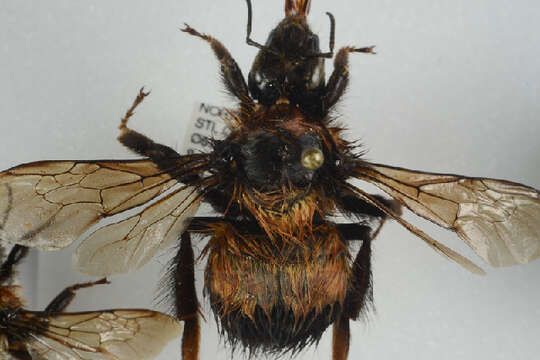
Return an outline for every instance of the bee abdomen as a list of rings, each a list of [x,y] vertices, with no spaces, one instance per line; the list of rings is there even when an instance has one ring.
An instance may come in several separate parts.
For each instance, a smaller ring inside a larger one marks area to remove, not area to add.
[[[289,352],[293,354],[300,351],[305,347],[318,342],[328,326],[334,322],[340,311],[340,303],[328,304],[319,312],[313,310],[298,320],[293,310],[282,305],[273,306],[269,314],[261,307],[256,305],[252,316],[250,317],[238,310],[225,314],[219,312],[223,304],[218,301],[212,301],[212,307],[222,335],[234,349],[238,344],[250,354],[255,354],[260,352],[270,354],[285,353]]]
[[[347,292],[351,270],[348,260],[350,254],[337,236],[316,237],[306,240],[306,245],[277,243],[268,239],[242,237],[241,246],[230,238],[223,242],[216,233],[209,244],[210,248],[208,262],[205,275],[205,293],[210,296],[211,306],[222,333],[226,340],[233,345],[240,345],[251,354],[297,352],[309,345],[318,341],[328,326],[333,323],[341,311]],[[256,242],[257,248],[249,245]]]

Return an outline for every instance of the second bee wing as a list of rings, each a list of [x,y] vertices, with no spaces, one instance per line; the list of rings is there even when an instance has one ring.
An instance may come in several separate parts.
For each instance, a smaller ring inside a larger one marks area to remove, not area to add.
[[[540,256],[540,193],[535,189],[524,185],[502,180],[420,172],[406,169],[376,164],[369,164],[356,170],[357,177],[375,185],[399,201],[413,212],[443,227],[454,231],[481,257],[492,266],[506,266],[531,262]]]
[[[192,187],[185,187],[166,196],[137,214],[124,220],[103,227],[97,230],[82,242],[74,253],[73,259],[74,265],[80,272],[95,276],[105,276],[120,273],[124,273],[138,268],[147,263],[158,250],[162,249],[177,239],[187,226],[189,220],[197,210],[199,205],[197,190]]]
[[[27,345],[33,358],[51,360],[96,360],[100,359],[115,360],[136,360],[151,359],[159,354],[164,346],[171,340],[179,336],[181,331],[181,326],[176,320],[166,315],[148,310],[112,310],[110,311],[63,314],[48,318],[46,327],[37,331],[32,331]],[[34,313],[29,312],[21,315],[31,317]]]

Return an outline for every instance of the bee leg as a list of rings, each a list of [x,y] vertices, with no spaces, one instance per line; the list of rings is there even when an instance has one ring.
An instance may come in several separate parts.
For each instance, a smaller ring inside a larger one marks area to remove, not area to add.
[[[377,235],[387,218],[387,216],[382,210],[351,193],[344,191],[344,195],[339,198],[339,207],[346,213],[359,216],[366,216],[379,219],[380,220],[378,226],[372,235],[372,239]],[[379,195],[372,195],[393,211],[397,215],[402,215],[402,207],[399,201],[392,199],[388,199]]]
[[[230,223],[234,226],[234,225],[238,225],[238,222],[228,219],[224,219],[223,217],[201,216],[196,216],[190,219],[190,223],[188,226],[188,231],[192,233],[207,233],[210,225],[217,223],[221,223],[225,222]]]
[[[263,45],[251,39],[252,23],[252,7],[251,0],[246,0],[248,12],[247,28],[246,35],[246,43],[251,46],[253,46],[261,50],[270,51],[272,51],[270,49]]]
[[[349,79],[348,59],[349,53],[354,52],[370,53],[374,54],[374,46],[359,48],[349,46],[341,48],[334,59],[334,69],[330,77],[326,86],[326,95],[324,101],[325,107],[327,110],[333,107],[339,100],[344,93],[347,87]]]
[[[24,348],[13,350],[9,349],[8,352],[11,356],[12,357],[17,360],[32,360],[32,356],[30,354],[26,349],[26,346],[22,345]]]
[[[356,256],[355,260],[352,265],[352,272],[351,285],[345,299],[344,308],[342,315],[349,319],[356,320],[372,301],[372,289],[371,266],[371,235],[368,233],[364,233],[363,236],[361,249]]]
[[[371,204],[351,193],[345,192],[339,199],[339,206],[347,213],[351,213],[355,215],[362,215],[377,218],[382,218],[386,216],[384,212],[375,206]],[[386,204],[387,199],[383,197],[378,195],[374,195],[379,200]]]
[[[333,325],[332,346],[332,360],[347,360],[349,348],[350,340],[350,334],[349,319],[344,317],[340,317]]]
[[[182,340],[182,360],[198,360],[200,340],[200,327],[198,315],[199,308],[199,304],[196,293],[194,275],[194,264],[195,262],[190,233],[186,231],[181,238],[181,244],[178,252],[173,262],[172,274],[174,278],[174,286],[176,317],[180,320],[184,322],[184,330]]]
[[[131,129],[127,126],[127,122],[134,113],[135,108],[140,104],[149,93],[144,91],[142,87],[132,105],[121,120],[121,124],[119,128],[121,132],[117,139],[121,143],[128,148],[136,153],[149,158],[157,164],[161,168],[169,168],[175,164],[177,159],[181,157],[175,150],[167,146],[156,143],[147,137]]]
[[[369,236],[372,231],[372,227],[367,225],[363,225],[355,223],[341,223],[335,225],[337,230],[340,235],[341,239],[345,241],[355,241],[362,240],[365,236]]]
[[[2,284],[9,280],[13,275],[14,271],[14,267],[27,255],[29,250],[27,247],[19,245],[14,245],[9,254],[7,258],[2,264],[0,268],[0,284]]]
[[[356,257],[352,266],[351,283],[345,298],[343,309],[339,317],[333,325],[333,360],[346,360],[348,355],[350,336],[349,321],[357,319],[361,313],[365,312],[371,303],[373,298],[372,289],[371,264],[371,242],[372,238],[369,227],[364,227],[364,231],[361,230],[356,233],[356,238],[362,241],[362,246]]]
[[[110,282],[105,278],[92,282],[82,283],[75,284],[66,288],[51,301],[44,311],[47,314],[55,314],[63,312],[72,301],[76,295],[76,291],[82,288],[86,288],[91,287],[96,285],[107,284]]]
[[[383,211],[376,206],[369,203],[348,190],[343,188],[336,200],[339,208],[342,211],[349,217],[355,215],[361,218],[368,217],[379,221],[375,229],[371,226],[356,223],[350,224],[337,224],[337,228],[340,233],[343,240],[362,240],[366,239],[373,240],[378,234],[388,217]],[[399,216],[402,214],[402,206],[400,202],[394,199],[389,199],[379,195],[371,195],[391,210],[395,214]]]
[[[185,24],[185,28],[180,30],[189,34],[200,38],[209,43],[215,55],[221,64],[221,73],[224,84],[229,93],[238,98],[242,103],[251,104],[254,102],[249,95],[247,85],[244,77],[238,65],[231,55],[221,42],[208,35],[199,33],[199,32],[191,27],[187,24]]]

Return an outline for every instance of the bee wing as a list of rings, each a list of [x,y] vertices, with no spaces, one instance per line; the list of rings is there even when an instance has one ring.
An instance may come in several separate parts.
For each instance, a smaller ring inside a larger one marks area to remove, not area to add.
[[[526,263],[540,257],[540,193],[536,189],[520,184],[507,181],[483,178],[475,178],[453,175],[426,173],[406,169],[375,164],[368,164],[368,166],[357,169],[357,177],[374,184],[409,208],[413,212],[443,227],[454,231],[481,257],[489,264],[495,267]]]
[[[153,162],[146,160],[127,160],[125,161],[46,161],[23,164],[0,173],[0,237],[4,240],[26,246],[50,250],[66,247],[79,237],[84,231],[101,219],[145,203],[169,188],[177,182],[168,174],[158,169]]]
[[[185,230],[191,218],[197,210],[199,205],[197,191],[192,187],[183,187],[149,206],[139,213],[124,220],[103,227],[97,230],[82,242],[76,250],[73,256],[74,265],[80,272],[95,276],[106,276],[114,274],[127,272],[140,267],[150,260],[157,251],[166,247],[173,241],[177,240],[179,235]]]
[[[111,311],[63,314],[49,318],[46,327],[31,333],[31,338],[27,345],[33,359],[60,360],[96,360],[100,359],[115,360],[136,360],[151,359],[158,355],[167,343],[180,335],[181,327],[176,320],[164,314],[148,310],[111,310]]]

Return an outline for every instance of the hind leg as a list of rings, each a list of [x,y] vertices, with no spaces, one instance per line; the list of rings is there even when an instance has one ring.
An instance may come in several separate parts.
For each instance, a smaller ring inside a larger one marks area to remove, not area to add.
[[[357,228],[356,236],[358,240],[362,240],[362,246],[356,257],[352,267],[351,279],[349,289],[345,298],[343,310],[333,326],[333,352],[332,360],[347,360],[350,341],[350,320],[356,320],[369,306],[372,300],[371,252],[371,242],[372,238],[370,234],[371,230],[368,226],[362,229]]]
[[[199,308],[199,304],[196,293],[194,274],[194,266],[195,262],[190,233],[186,232],[182,235],[180,247],[171,267],[171,272],[174,282],[174,299],[177,319],[184,322],[184,330],[182,340],[182,360],[197,360],[199,355],[200,337],[200,327],[198,314]]]

